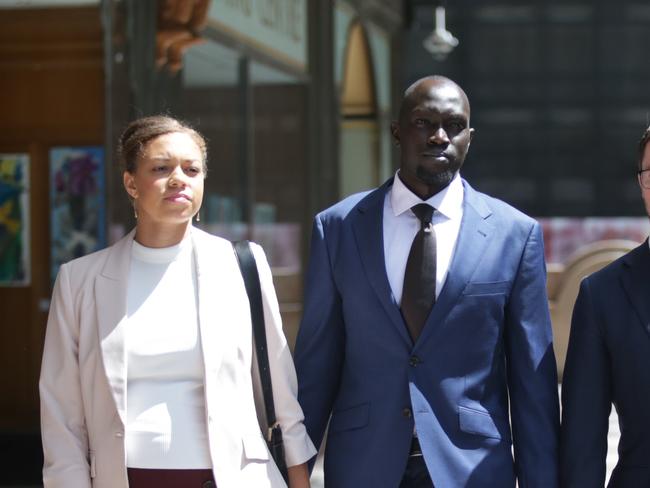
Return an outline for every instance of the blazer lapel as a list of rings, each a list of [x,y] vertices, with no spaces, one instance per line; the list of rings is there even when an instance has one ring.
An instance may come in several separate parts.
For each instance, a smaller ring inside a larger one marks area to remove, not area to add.
[[[247,314],[248,310],[243,304],[247,303],[241,298],[246,296],[243,290],[243,283],[235,255],[230,241],[214,237],[196,228],[192,228],[192,236],[197,275],[199,327],[205,368],[207,372],[216,372],[222,363],[223,357],[223,349],[228,333],[228,328],[241,322],[241,317]]]
[[[386,271],[383,238],[383,216],[384,200],[387,190],[392,184],[392,178],[362,200],[357,206],[353,229],[360,257],[368,279],[381,304],[400,334],[407,343],[412,344],[411,340],[400,312],[391,291]]]
[[[643,244],[624,257],[623,264],[622,283],[625,291],[637,315],[646,331],[650,334],[650,286],[648,286],[648,278],[650,275],[650,251],[647,239]]]
[[[416,342],[416,346],[421,344],[438,331],[458,299],[477,268],[493,234],[493,227],[487,220],[492,213],[480,195],[471,188],[467,183],[463,182],[465,191],[464,200],[464,211],[455,251],[447,275],[445,283],[432,310],[423,330]]]
[[[127,285],[131,254],[131,248],[135,229],[110,248],[109,254],[103,269],[96,280],[95,293],[95,301],[97,309],[97,318],[100,347],[106,374],[115,402],[118,413],[123,423],[125,422],[126,406],[126,389],[127,377],[124,327],[126,316],[126,303]]]

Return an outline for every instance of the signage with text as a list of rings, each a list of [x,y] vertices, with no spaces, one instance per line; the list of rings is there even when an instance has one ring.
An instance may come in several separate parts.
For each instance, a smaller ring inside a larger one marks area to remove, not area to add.
[[[306,0],[212,0],[209,12],[209,23],[215,27],[251,46],[261,50],[283,62],[305,70],[307,65],[307,7]]]

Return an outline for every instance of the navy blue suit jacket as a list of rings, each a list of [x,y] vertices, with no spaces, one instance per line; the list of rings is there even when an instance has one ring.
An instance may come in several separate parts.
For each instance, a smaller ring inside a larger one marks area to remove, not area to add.
[[[383,204],[392,180],[372,192],[352,196],[316,216],[313,231],[304,312],[295,352],[300,400],[308,432],[318,447],[331,414],[325,460],[325,484],[334,488],[354,487],[397,488],[405,470],[415,423],[426,463],[436,488],[466,487],[513,488],[518,477],[520,487],[556,488],[558,481],[559,414],[556,371],[546,293],[542,235],[538,223],[502,202],[474,191],[466,182],[463,219],[453,259],[443,288],[416,344],[412,342],[388,282],[383,251]],[[516,462],[511,458],[513,441]]]
[[[562,486],[569,488],[603,487],[605,482],[608,422],[612,403],[616,408],[620,423],[619,459],[608,486],[614,488],[650,487],[650,251],[646,242],[639,247],[583,280],[574,309],[568,350],[562,385],[563,418],[561,450],[561,470]]]

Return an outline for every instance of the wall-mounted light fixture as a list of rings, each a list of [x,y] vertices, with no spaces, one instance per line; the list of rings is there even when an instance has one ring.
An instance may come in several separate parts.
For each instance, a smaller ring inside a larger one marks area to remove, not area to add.
[[[438,61],[444,60],[447,56],[459,43],[458,39],[453,36],[446,28],[446,10],[444,6],[439,5],[435,7],[434,16],[434,29],[430,35],[426,37],[423,43],[424,48]]]

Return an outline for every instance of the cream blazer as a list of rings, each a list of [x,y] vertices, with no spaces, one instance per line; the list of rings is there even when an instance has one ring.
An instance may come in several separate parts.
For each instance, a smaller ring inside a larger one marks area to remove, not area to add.
[[[127,282],[134,231],[112,246],[61,266],[55,285],[47,327],[40,379],[41,422],[44,457],[43,481],[45,488],[127,488],[125,436],[127,369],[125,343]],[[205,405],[210,453],[215,480],[219,488],[253,488],[286,486],[267,449],[261,430],[264,420],[257,368],[252,368],[254,357],[249,305],[242,277],[230,242],[192,227],[191,231],[197,272],[199,325],[205,372]],[[283,431],[288,466],[304,463],[317,453],[302,424],[303,413],[296,399],[297,385],[293,362],[284,336],[270,269],[262,249],[253,244],[253,251],[260,274],[271,373],[277,417]]]

